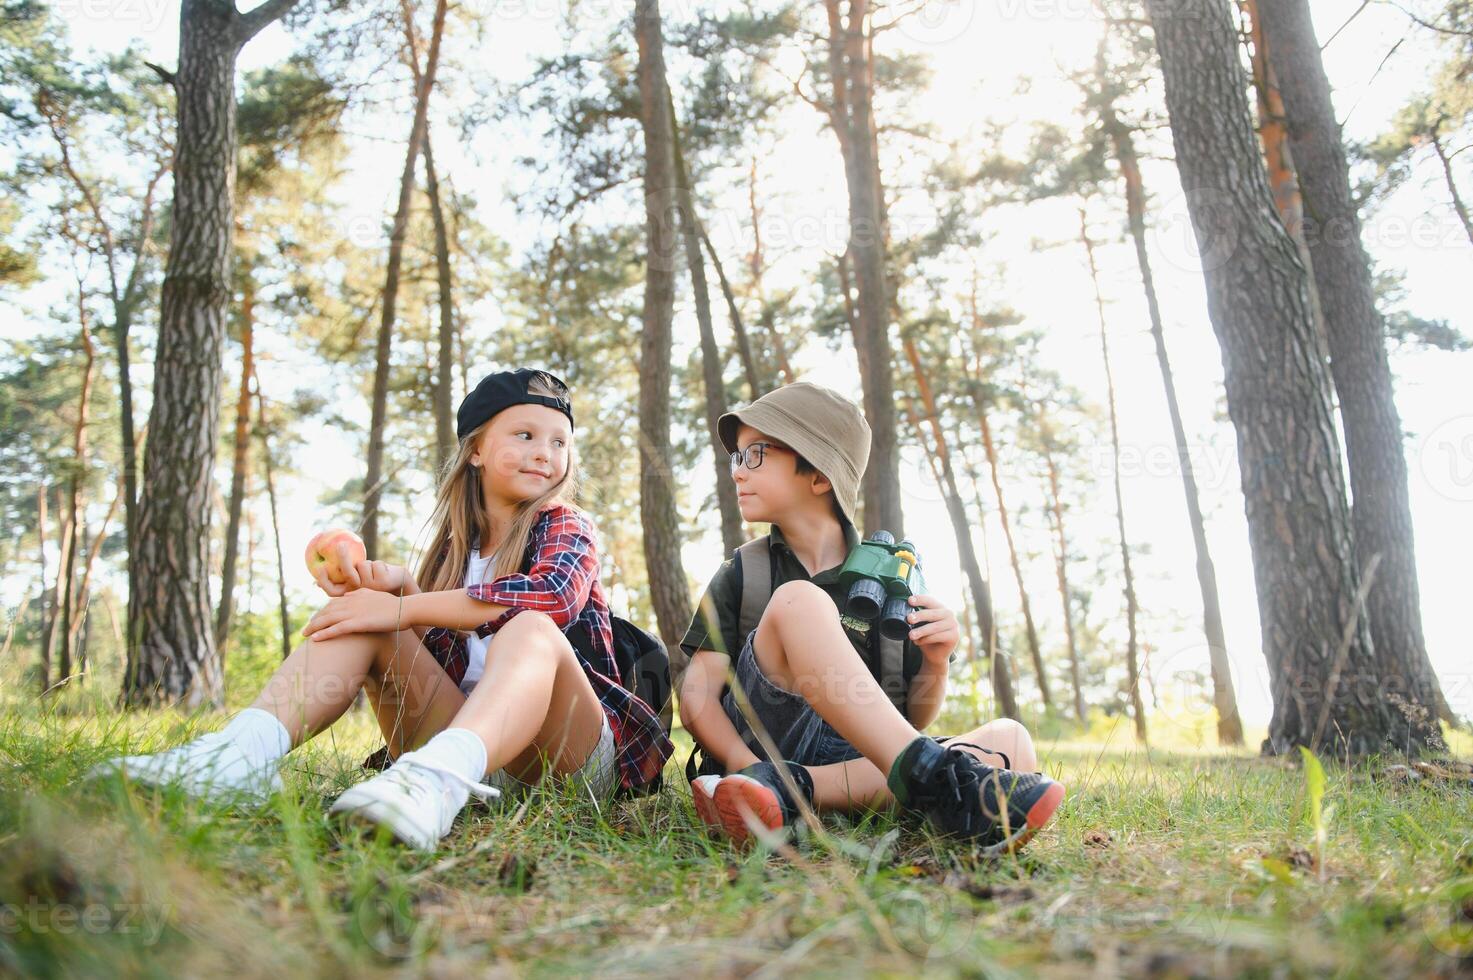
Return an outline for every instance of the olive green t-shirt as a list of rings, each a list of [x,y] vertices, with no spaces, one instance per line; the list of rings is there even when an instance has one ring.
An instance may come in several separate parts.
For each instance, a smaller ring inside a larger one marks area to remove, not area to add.
[[[743,579],[740,559],[734,555],[721,565],[711,579],[694,614],[689,628],[680,644],[688,658],[703,648],[726,653],[735,661],[747,638],[740,633],[739,620]],[[788,581],[809,581],[823,589],[832,599],[846,634],[856,650],[872,668],[878,661],[877,624],[860,621],[839,613],[848,596],[838,581],[842,563],[811,575],[787,544],[779,528],[773,524],[770,534],[773,590]],[[841,521],[848,555],[860,542],[860,535],[849,521]],[[920,649],[907,639],[905,654],[906,665],[919,665]]]

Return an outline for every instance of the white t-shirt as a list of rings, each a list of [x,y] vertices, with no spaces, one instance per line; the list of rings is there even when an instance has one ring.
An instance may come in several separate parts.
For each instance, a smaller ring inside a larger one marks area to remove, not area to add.
[[[460,685],[462,691],[467,694],[484,673],[487,650],[491,637],[481,637],[473,630],[467,632],[468,667]],[[490,570],[495,558],[494,554],[482,558],[478,549],[473,549],[468,558],[463,587],[468,588],[472,586],[489,582],[492,578]]]

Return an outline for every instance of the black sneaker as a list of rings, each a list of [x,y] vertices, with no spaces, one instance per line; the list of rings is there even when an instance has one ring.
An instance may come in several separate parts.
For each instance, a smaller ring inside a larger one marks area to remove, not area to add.
[[[761,761],[731,775],[705,775],[692,781],[692,796],[697,813],[707,826],[719,831],[738,843],[745,843],[753,833],[748,821],[753,820],[774,833],[798,820],[799,812],[775,765],[768,761]],[[787,768],[808,804],[812,806],[813,786],[811,776],[804,767],[787,762]]]
[[[972,839],[983,845],[987,854],[1016,851],[1047,823],[1065,796],[1065,787],[1041,774],[1023,773],[992,767],[960,749],[946,747],[929,738],[919,737],[908,746],[897,759],[887,780],[891,791],[902,808],[923,815],[936,831],[944,835]]]

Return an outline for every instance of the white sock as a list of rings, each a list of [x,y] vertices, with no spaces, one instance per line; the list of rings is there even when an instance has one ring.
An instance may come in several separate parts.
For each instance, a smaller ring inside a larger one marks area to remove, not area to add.
[[[267,711],[256,708],[246,708],[234,716],[220,733],[241,750],[254,768],[261,768],[274,763],[291,750],[291,739],[287,730],[280,720]]]
[[[470,783],[481,783],[485,777],[488,759],[485,745],[480,736],[468,729],[452,727],[441,731],[422,747],[413,751],[415,758],[435,765],[461,776]],[[461,782],[441,776],[448,789],[452,790],[456,799],[463,805],[468,798],[468,790]]]

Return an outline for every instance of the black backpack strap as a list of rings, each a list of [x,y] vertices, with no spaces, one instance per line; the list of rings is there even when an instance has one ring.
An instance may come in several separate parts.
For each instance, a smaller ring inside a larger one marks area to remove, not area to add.
[[[892,640],[880,634],[877,642],[879,653],[879,669],[877,677],[881,687],[903,717],[908,717],[907,708],[909,684],[905,669],[905,640]],[[878,631],[878,622],[872,628]]]
[[[736,556],[741,566],[742,588],[738,627],[739,635],[744,640],[758,625],[772,594],[773,584],[772,558],[769,535],[747,542],[737,549]],[[727,651],[733,660],[741,651]]]

